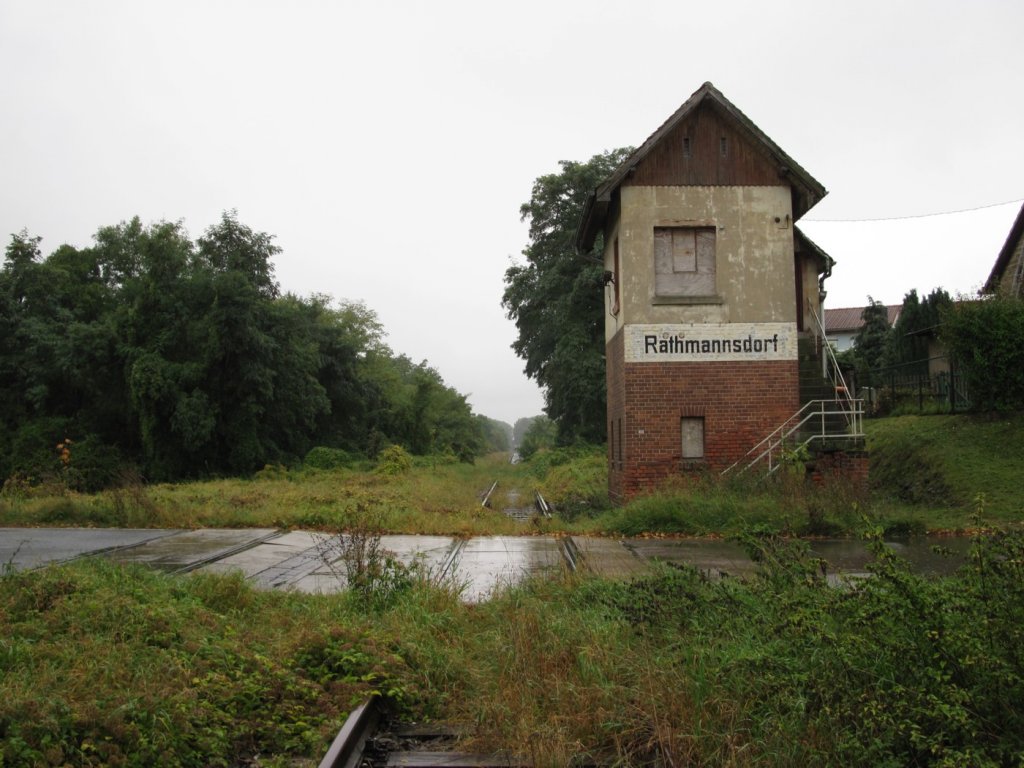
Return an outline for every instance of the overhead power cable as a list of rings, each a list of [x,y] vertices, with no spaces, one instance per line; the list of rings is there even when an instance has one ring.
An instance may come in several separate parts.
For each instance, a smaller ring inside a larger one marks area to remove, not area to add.
[[[802,222],[811,223],[859,223],[908,220],[960,214],[1013,204],[1021,203],[1024,198],[1018,198],[1013,200],[983,205],[971,208],[902,216],[855,219],[802,219]]]

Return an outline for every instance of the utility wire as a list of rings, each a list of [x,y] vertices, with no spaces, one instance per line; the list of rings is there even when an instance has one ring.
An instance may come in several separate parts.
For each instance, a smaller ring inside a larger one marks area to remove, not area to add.
[[[953,215],[971,212],[1023,202],[1024,198],[1018,198],[1013,200],[979,206],[972,208],[904,216],[857,219],[802,219],[800,223],[860,223],[908,220]]]

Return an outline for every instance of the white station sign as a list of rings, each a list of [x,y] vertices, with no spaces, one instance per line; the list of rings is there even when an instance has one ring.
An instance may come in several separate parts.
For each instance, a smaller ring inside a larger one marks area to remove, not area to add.
[[[716,362],[797,360],[797,328],[795,323],[720,323],[716,324],[687,324],[627,325],[625,329],[625,362],[630,363],[655,362]]]

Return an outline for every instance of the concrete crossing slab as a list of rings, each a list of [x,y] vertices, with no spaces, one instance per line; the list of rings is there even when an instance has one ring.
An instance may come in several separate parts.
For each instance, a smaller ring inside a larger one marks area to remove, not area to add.
[[[571,540],[574,544],[578,553],[578,569],[600,576],[611,578],[627,578],[649,570],[649,562],[633,550],[629,549],[621,539],[586,536],[573,536]]]
[[[121,563],[139,563],[172,573],[193,570],[220,572],[239,570],[260,588],[283,589],[326,594],[345,588],[344,546],[332,535],[306,531],[283,532],[272,529],[202,529],[198,530],[51,528],[0,528],[0,567],[33,568],[78,557],[101,555]],[[736,542],[702,539],[618,539],[582,536],[560,538],[551,536],[489,536],[463,540],[445,536],[383,535],[379,546],[407,565],[417,563],[433,575],[450,577],[463,587],[466,601],[484,600],[501,586],[516,584],[532,574],[557,572],[573,561],[579,569],[604,577],[625,578],[644,573],[655,560],[691,566],[713,577],[751,575],[758,567]],[[886,543],[921,573],[949,573],[964,562],[970,540],[923,537],[911,541]],[[829,577],[866,576],[871,555],[860,541],[852,540],[810,541],[811,555],[827,560]],[[936,543],[955,552],[952,557],[940,557],[931,550]]]
[[[31,569],[51,563],[64,562],[78,557],[97,554],[121,548],[134,546],[178,534],[180,530],[158,529],[104,529],[82,528],[0,528],[0,567],[9,566],[18,569]]]
[[[243,551],[228,555],[215,561],[204,564],[199,570],[203,572],[219,572],[240,571],[247,577],[251,578],[262,572],[279,565],[283,562],[304,552],[315,546],[315,533],[306,531],[289,531],[259,543]]]
[[[172,535],[148,540],[137,545],[110,551],[106,556],[113,561],[123,563],[140,563],[159,570],[170,572],[191,570],[208,561],[216,560],[248,548],[279,534],[276,529],[199,529],[177,532]]]
[[[547,572],[567,566],[559,540],[551,536],[522,537],[494,536],[473,538],[465,541],[457,553],[452,572],[457,582],[464,585],[463,598],[471,602],[485,599],[499,587],[516,584],[534,573]]]

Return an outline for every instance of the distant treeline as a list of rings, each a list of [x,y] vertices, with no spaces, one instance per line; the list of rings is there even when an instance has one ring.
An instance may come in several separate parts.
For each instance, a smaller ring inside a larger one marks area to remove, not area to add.
[[[43,259],[38,236],[13,235],[0,276],[0,481],[13,476],[26,483],[59,473],[73,487],[91,490],[115,482],[120,472],[139,471],[146,479],[165,481],[206,476],[247,474],[273,463],[294,464],[314,447],[323,446],[372,457],[387,444],[398,444],[414,454],[451,454],[466,462],[486,452],[509,449],[511,426],[473,414],[465,396],[446,385],[435,369],[391,352],[383,341],[384,331],[374,313],[359,302],[336,302],[324,294],[304,298],[281,293],[273,275],[272,258],[280,251],[269,234],[255,232],[228,213],[193,242],[180,223],[142,224],[139,219],[99,229],[90,248],[63,245]]]

